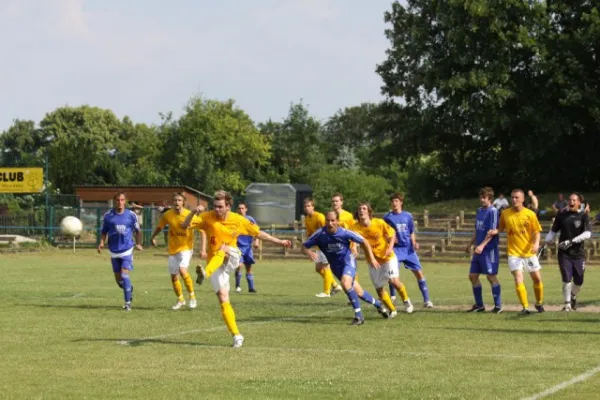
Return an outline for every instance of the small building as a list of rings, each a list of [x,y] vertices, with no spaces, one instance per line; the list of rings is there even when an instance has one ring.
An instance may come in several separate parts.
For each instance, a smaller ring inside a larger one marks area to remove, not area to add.
[[[246,201],[248,208],[248,213],[253,216],[260,226],[275,224],[276,225],[293,225],[295,221],[300,221],[303,213],[303,202],[305,198],[312,196],[312,189],[309,185],[301,184],[253,183],[246,188]]]
[[[150,207],[171,204],[171,199],[174,192],[182,192],[186,198],[186,206],[191,209],[201,204],[208,208],[213,197],[188,186],[182,185],[127,185],[123,186],[117,185],[74,185],[76,195],[80,198],[80,207],[103,207],[112,206],[113,198],[115,193],[121,191],[125,193],[129,202],[133,202],[138,205]]]

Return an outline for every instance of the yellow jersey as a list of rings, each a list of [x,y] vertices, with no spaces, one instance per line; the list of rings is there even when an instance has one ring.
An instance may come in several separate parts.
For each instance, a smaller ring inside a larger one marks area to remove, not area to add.
[[[389,256],[384,255],[389,247],[389,239],[394,237],[396,231],[382,219],[378,218],[373,218],[368,226],[361,225],[360,222],[355,222],[349,229],[353,231],[365,238],[371,247],[376,260],[380,263],[385,263],[391,260],[394,256],[393,250]]]
[[[522,258],[535,256],[532,250],[533,244],[533,235],[542,231],[538,218],[532,210],[525,208],[517,212],[513,207],[503,210],[500,216],[499,227],[499,231],[506,231],[507,235],[507,252],[509,256],[522,257]]]
[[[349,229],[354,223],[355,222],[353,214],[347,211],[342,209],[339,213],[339,219],[340,223],[339,225],[344,228]]]
[[[184,229],[180,226],[191,212],[187,209],[183,208],[179,214],[173,209],[166,211],[162,216],[157,225],[158,228],[163,229],[168,225],[169,226],[168,239],[168,254],[173,255],[188,250],[193,250],[194,231],[190,229]],[[198,217],[194,217],[195,220]]]
[[[305,222],[306,232],[307,238],[311,236],[319,229],[326,225],[325,215],[319,212],[315,212],[310,216],[305,214]]]
[[[231,212],[226,216],[225,220],[219,220],[214,211],[208,211],[202,213],[192,220],[190,227],[196,229],[205,231],[206,233],[209,246],[208,261],[218,252],[222,245],[237,248],[237,239],[239,235],[257,236],[260,231],[258,226],[239,214]]]

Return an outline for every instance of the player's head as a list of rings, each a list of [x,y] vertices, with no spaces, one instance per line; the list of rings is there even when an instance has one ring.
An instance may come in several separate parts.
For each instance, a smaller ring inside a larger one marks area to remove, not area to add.
[[[213,208],[216,215],[220,218],[224,218],[231,209],[233,202],[232,196],[227,192],[223,190],[220,190],[214,193]]]
[[[340,211],[342,209],[343,203],[343,197],[341,193],[336,193],[332,195],[331,200],[331,205],[332,209],[336,211]]]
[[[527,193],[529,197],[530,195],[530,197],[533,196],[534,196],[534,194],[533,190],[529,189]]]
[[[331,233],[335,233],[337,231],[339,224],[339,212],[333,210],[326,213],[326,228],[327,232]]]
[[[568,202],[570,212],[571,211],[579,211],[580,209],[581,204],[583,201],[583,197],[580,193],[576,192],[574,192],[570,194]]]
[[[362,221],[367,221],[371,219],[372,215],[372,209],[371,205],[367,202],[360,202],[355,212],[355,218]]]
[[[127,198],[125,193],[121,191],[115,193],[113,197],[113,201],[114,203],[113,208],[119,212],[120,212],[124,211],[127,203]]]
[[[523,206],[524,200],[525,195],[523,190],[519,188],[512,190],[511,195],[511,199],[514,207],[519,207]]]
[[[247,212],[247,206],[244,202],[240,202],[237,207],[237,209],[238,213],[242,215],[242,216],[246,216]]]
[[[503,193],[499,193],[498,196],[498,198],[503,199],[504,197]]]
[[[557,195],[558,201],[562,201],[564,200],[564,196],[563,193],[558,193],[558,197]]]
[[[174,192],[172,196],[172,203],[173,207],[177,210],[181,210],[185,205],[186,201],[186,199],[183,193],[181,192]]]
[[[304,213],[309,216],[313,215],[314,211],[314,201],[312,197],[308,197],[304,199],[303,203]]]
[[[493,200],[494,194],[494,192],[492,188],[487,186],[482,188],[479,191],[479,196],[480,202],[483,207],[489,207],[491,204]]]
[[[390,197],[390,206],[392,210],[398,212],[402,211],[403,204],[404,200],[404,195],[401,193],[395,192],[397,193],[393,193]]]

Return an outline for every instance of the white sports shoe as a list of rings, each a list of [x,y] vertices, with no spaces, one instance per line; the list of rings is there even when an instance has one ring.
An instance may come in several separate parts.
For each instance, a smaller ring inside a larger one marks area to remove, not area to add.
[[[342,289],[341,285],[339,285],[331,289],[331,295],[335,295],[343,291],[343,287]]]
[[[572,308],[570,303],[565,303],[565,304],[562,310],[566,312],[568,312],[572,311]]]
[[[182,308],[186,305],[185,301],[179,301],[171,308],[174,310],[178,310]]]
[[[244,341],[244,337],[241,335],[235,335],[233,339],[233,348],[238,348],[242,347]]]
[[[189,308],[191,309],[195,309],[197,306],[197,300],[194,298],[189,300]]]
[[[396,302],[396,296],[391,296],[390,298],[392,302],[392,304],[394,304],[395,306]]]
[[[397,316],[397,311],[392,311],[389,316],[389,318],[393,318]]]
[[[323,292],[321,293],[319,293],[315,295],[316,297],[323,298],[327,298],[331,297],[331,295]]]
[[[432,302],[430,301],[428,301],[424,303],[424,308],[434,308],[434,306]]]
[[[414,311],[414,308],[410,300],[408,300],[404,302],[405,307],[405,311],[410,314],[411,313]]]
[[[235,291],[238,293],[241,293],[242,291],[241,287],[236,287]]]

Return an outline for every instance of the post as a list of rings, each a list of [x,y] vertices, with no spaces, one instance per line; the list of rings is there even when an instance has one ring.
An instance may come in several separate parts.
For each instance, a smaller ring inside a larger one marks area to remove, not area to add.
[[[293,224],[293,227],[294,231],[298,231],[299,229],[298,230],[299,226],[299,223],[296,219]]]
[[[263,240],[259,240],[259,261],[262,261],[263,257]]]
[[[416,219],[414,222],[414,231],[416,232],[420,231],[418,229],[418,222]]]
[[[423,218],[424,224],[424,226],[426,229],[429,225],[429,215],[428,210],[424,210]]]
[[[46,224],[45,222],[46,230],[46,236],[51,243],[52,241],[52,232],[47,230],[50,228],[51,229],[50,223],[49,208],[49,185],[48,170],[49,164],[48,149],[45,150],[44,169],[44,180],[45,202],[45,214]]]
[[[435,256],[435,245],[431,245],[431,258],[434,258]]]
[[[98,206],[96,209],[96,218],[97,216],[96,225],[96,247],[99,245],[101,237],[102,221],[101,222],[102,218],[101,210]]]
[[[452,240],[452,233],[451,222],[449,221],[448,220],[446,224],[447,234],[447,241],[448,245],[450,245]]]
[[[460,218],[459,216],[456,216],[455,221],[456,225],[456,229],[459,229],[461,225]]]
[[[440,241],[440,252],[443,253],[445,252],[445,241],[446,240],[442,239]]]
[[[461,226],[464,225],[465,221],[465,215],[464,210],[461,210],[460,213],[460,220]]]

